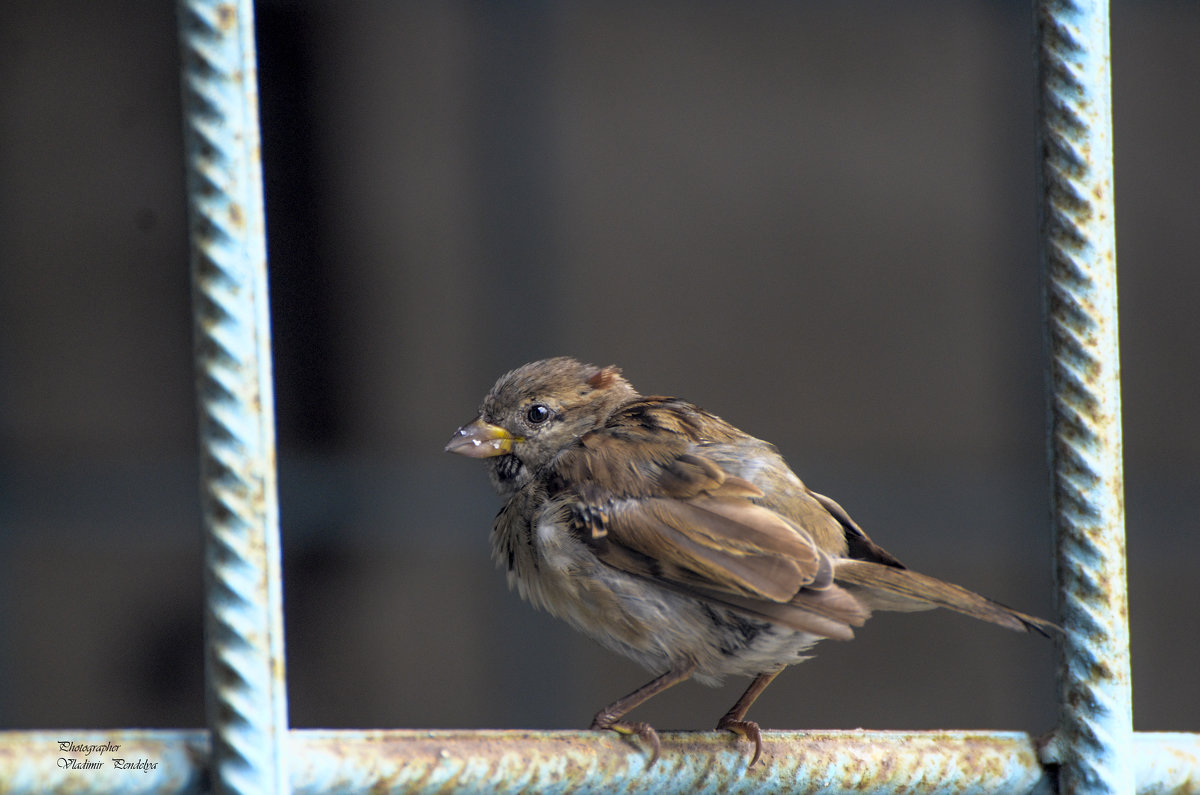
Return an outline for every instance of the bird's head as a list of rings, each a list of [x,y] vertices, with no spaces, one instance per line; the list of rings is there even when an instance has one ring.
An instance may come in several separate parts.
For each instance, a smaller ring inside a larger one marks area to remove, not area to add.
[[[589,431],[598,427],[620,406],[637,397],[637,393],[614,366],[599,368],[568,357],[557,357],[527,364],[502,376],[484,399],[476,419],[458,429],[444,449],[469,457],[489,459],[492,482],[498,492],[506,496],[521,488],[562,450]]]

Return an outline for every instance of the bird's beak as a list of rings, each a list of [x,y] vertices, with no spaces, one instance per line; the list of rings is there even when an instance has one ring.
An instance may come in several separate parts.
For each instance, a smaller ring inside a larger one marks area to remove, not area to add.
[[[504,455],[511,452],[514,442],[522,440],[499,426],[485,423],[480,417],[470,423],[459,428],[445,447],[445,451],[475,458],[484,458]]]

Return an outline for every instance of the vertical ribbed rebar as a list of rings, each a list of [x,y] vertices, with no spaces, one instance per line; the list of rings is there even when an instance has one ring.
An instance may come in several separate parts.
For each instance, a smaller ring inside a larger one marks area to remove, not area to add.
[[[1132,793],[1134,789],[1125,553],[1112,152],[1111,74],[1108,0],[1037,0],[1036,11],[1040,104],[1042,262],[1044,275],[1046,340],[1049,353],[1049,449],[1053,470],[1053,501],[1060,619],[1065,632],[1060,665],[1060,725],[1047,755],[1060,764],[1061,793]]]
[[[252,2],[179,1],[190,229],[203,500],[206,528],[206,650],[207,716],[212,735],[211,783],[218,793],[286,793],[287,716],[282,628],[282,596],[265,239]]]

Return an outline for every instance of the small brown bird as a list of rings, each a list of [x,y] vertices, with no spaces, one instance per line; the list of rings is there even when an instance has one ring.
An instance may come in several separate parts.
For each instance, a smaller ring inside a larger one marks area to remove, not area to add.
[[[561,618],[601,644],[640,663],[658,677],[597,713],[590,727],[637,735],[652,748],[651,765],[660,753],[659,737],[647,723],[624,721],[626,714],[649,698],[690,677],[713,687],[730,675],[754,676],[749,688],[716,725],[754,742],[753,766],[763,752],[759,726],[744,718],[750,706],[785,666],[802,661],[818,639],[849,640],[874,609],[907,611],[944,607],[1015,630],[1049,631],[1055,625],[1013,610],[953,584],[911,571],[871,540],[838,503],[807,488],[773,447],[680,398],[639,395],[614,366],[600,368],[563,357],[530,363],[503,375],[484,399],[477,419],[457,430],[445,450],[488,461],[492,484],[505,501],[492,530],[493,554],[523,598]]]

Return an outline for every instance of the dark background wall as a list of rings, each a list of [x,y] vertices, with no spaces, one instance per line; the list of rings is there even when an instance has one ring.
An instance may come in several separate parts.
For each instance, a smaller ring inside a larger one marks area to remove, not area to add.
[[[480,467],[440,452],[500,372],[533,358],[563,353],[621,366],[642,391],[681,394],[778,445],[806,481],[841,501],[876,538],[910,564],[1044,616],[1052,614],[1036,229],[1031,9],[1021,2],[841,3],[265,3],[260,6],[260,68],[274,313],[291,712],[296,727],[584,727],[597,708],[643,682],[644,673],[519,602],[490,564],[486,532],[498,504]],[[169,3],[12,2],[0,6],[0,728],[201,725],[201,560],[175,24]],[[1136,727],[1143,730],[1198,729],[1200,651],[1195,580],[1200,449],[1196,251],[1200,242],[1200,5],[1186,0],[1114,1],[1112,24],[1129,555]],[[752,716],[774,728],[1003,728],[1042,731],[1054,723],[1054,645],[945,614],[877,617],[852,644],[831,643],[776,683]],[[736,697],[740,681],[720,693],[685,684],[641,712],[660,727],[709,728]]]

